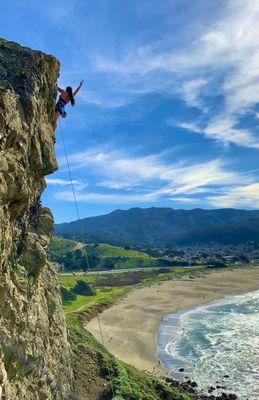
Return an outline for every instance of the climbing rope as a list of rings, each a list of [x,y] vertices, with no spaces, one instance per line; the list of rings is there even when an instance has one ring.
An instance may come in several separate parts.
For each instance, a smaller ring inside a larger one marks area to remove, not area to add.
[[[85,247],[85,252],[86,264],[88,272],[90,272],[90,266],[89,261],[88,254],[84,238],[84,233],[82,227],[79,211],[76,195],[74,186],[72,176],[71,170],[67,153],[64,137],[62,128],[61,121],[59,121],[60,130],[63,144],[66,161],[71,185],[73,196],[76,212],[77,218],[79,223],[81,240],[83,244]],[[86,273],[86,268],[84,270]]]
[[[81,218],[80,217],[78,204],[76,196],[76,194],[73,182],[71,170],[70,166],[67,152],[65,142],[62,126],[61,122],[59,119],[59,124],[64,150],[70,182],[72,190],[75,207],[76,211],[77,219],[79,223],[81,240],[85,248],[85,252],[84,253],[85,255],[87,270],[89,274],[91,272],[86,244],[84,238],[84,232],[82,228]],[[99,313],[97,313],[97,317],[99,329],[100,338],[103,345],[105,347],[103,331],[100,320]],[[109,362],[107,362],[107,368],[112,392],[114,397],[115,393],[113,385]],[[86,269],[83,270],[86,272]]]

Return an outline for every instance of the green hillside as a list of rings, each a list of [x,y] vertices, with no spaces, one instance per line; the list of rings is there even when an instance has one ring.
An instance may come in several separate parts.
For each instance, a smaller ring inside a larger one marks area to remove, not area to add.
[[[99,244],[95,244],[83,245],[82,243],[54,236],[51,240],[49,252],[49,260],[64,265],[65,270],[72,271],[81,270],[86,268],[86,250],[87,252],[90,268],[95,270],[102,269],[106,270],[113,269],[148,267],[159,267],[164,265],[162,260],[150,256],[146,253],[115,246],[103,243]]]
[[[57,256],[61,256],[65,254],[69,251],[74,251],[76,247],[78,244],[78,242],[72,240],[66,239],[60,238],[62,237],[53,236],[50,243],[49,250],[50,254],[56,255]]]
[[[169,208],[157,208],[153,207],[148,209],[134,208],[127,210],[116,210],[109,214],[82,219],[80,222],[76,221],[55,225],[55,234],[61,236],[68,238],[73,238],[79,235],[81,228],[89,241],[101,243],[103,242],[118,246],[132,245],[137,246],[152,246],[162,248],[182,245],[218,243],[219,244],[238,244],[250,241],[259,241],[259,210],[245,210],[225,209],[205,210],[201,209],[185,210],[176,210]]]
[[[89,394],[89,398],[97,399],[95,394],[99,387],[106,386],[106,391],[102,399],[131,400],[194,400],[201,397],[187,393],[191,389],[186,386],[181,386],[174,381],[167,378],[167,383],[149,374],[147,375],[131,366],[114,358],[84,327],[86,322],[108,307],[131,291],[133,287],[131,283],[127,286],[121,287],[120,282],[121,278],[129,279],[129,274],[121,274],[111,275],[106,274],[84,277],[60,275],[61,286],[71,292],[80,278],[82,280],[95,288],[95,295],[89,296],[77,295],[76,299],[63,305],[69,330],[70,340],[74,356],[74,365],[77,372],[75,375],[76,379],[74,386],[74,393],[77,397],[82,387],[85,387],[85,382],[91,382],[94,376],[94,385],[86,385]],[[141,280],[135,287],[147,285],[164,280],[171,279],[176,276],[186,274],[187,270],[178,269],[173,272],[163,273],[153,270],[151,277],[149,272],[141,272]],[[111,278],[116,285],[111,287]],[[197,267],[197,273],[203,270]],[[102,281],[106,286],[100,286]],[[91,369],[87,368],[90,363]],[[194,273],[191,269],[189,272]]]

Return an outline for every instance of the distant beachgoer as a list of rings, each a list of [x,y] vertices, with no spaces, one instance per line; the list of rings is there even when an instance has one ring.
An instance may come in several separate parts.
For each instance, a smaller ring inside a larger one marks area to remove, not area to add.
[[[65,90],[58,87],[58,90],[60,94],[57,104],[56,104],[54,117],[53,124],[53,129],[56,130],[57,126],[57,122],[60,116],[65,119],[66,115],[65,107],[70,101],[72,106],[74,106],[75,102],[74,98],[81,88],[83,84],[84,80],[81,80],[79,85],[75,91],[73,91],[72,87],[68,86]]]

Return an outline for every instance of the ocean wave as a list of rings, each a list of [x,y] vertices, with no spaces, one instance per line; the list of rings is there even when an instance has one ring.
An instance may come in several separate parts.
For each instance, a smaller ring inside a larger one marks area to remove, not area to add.
[[[179,379],[188,376],[196,381],[200,390],[206,391],[209,386],[224,387],[223,391],[234,392],[243,400],[259,400],[259,290],[237,296],[226,297],[208,304],[182,310],[178,313],[167,315],[164,319],[156,336],[157,344],[157,357],[163,366],[174,378]],[[222,389],[217,389],[214,394],[220,393]],[[184,373],[180,373],[178,369],[184,369]]]

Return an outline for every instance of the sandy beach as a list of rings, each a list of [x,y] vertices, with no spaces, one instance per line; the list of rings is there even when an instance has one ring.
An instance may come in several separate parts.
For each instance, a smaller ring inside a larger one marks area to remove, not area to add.
[[[214,300],[222,298],[228,295],[235,295],[259,289],[259,266],[240,269],[214,271],[193,279],[186,277],[164,282],[148,287],[137,289],[131,293],[125,298],[101,314],[100,318],[102,325],[105,345],[111,353],[120,359],[136,367],[141,370],[146,370],[158,374],[163,372],[155,356],[156,352],[156,346],[155,335],[159,327],[162,320],[165,315],[175,313],[184,308],[201,304],[209,303]],[[100,341],[98,321],[95,319],[86,324],[86,329],[90,331]]]

